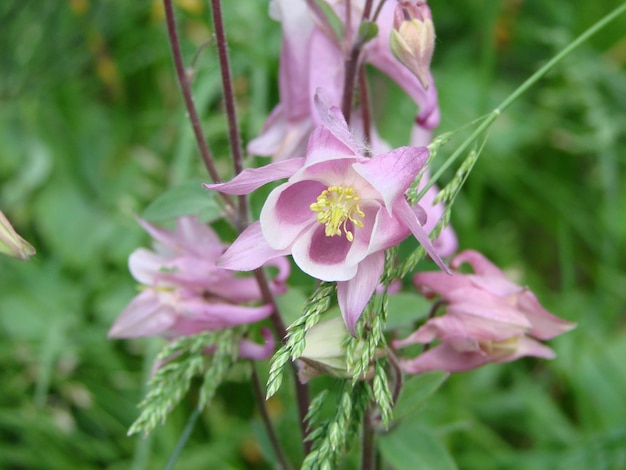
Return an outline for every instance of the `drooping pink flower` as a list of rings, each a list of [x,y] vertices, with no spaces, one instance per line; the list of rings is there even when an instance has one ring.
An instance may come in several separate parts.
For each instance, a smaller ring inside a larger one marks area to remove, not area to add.
[[[429,296],[438,295],[447,305],[446,315],[428,320],[424,325],[406,339],[392,342],[394,347],[400,348],[417,343],[427,344],[438,339],[440,344],[411,360],[402,361],[401,366],[408,373],[419,373],[434,370],[456,372],[468,370],[490,363],[508,362],[523,356],[554,357],[554,351],[536,340],[548,340],[573,328],[575,324],[556,317],[542,307],[533,293],[507,279],[504,273],[477,251],[467,250],[456,256],[451,265],[454,270],[464,263],[471,264],[475,274],[456,273],[452,276],[443,276],[437,272],[418,273],[414,278],[414,283],[423,294]]]
[[[320,123],[314,102],[315,91],[320,88],[324,89],[330,103],[341,103],[343,90],[345,59],[344,40],[336,37],[332,29],[322,17],[308,7],[306,0],[273,0],[270,10],[272,17],[282,22],[283,40],[280,62],[279,81],[280,102],[268,117],[260,135],[249,143],[248,152],[254,155],[273,156],[274,160],[278,161],[303,154],[310,134]],[[395,58],[389,47],[389,38],[393,30],[395,2],[385,2],[376,23],[379,29],[378,35],[364,46],[360,61],[373,65],[397,83],[415,102],[419,108],[418,124],[428,130],[435,128],[439,123],[439,112],[436,87],[432,86],[433,81],[429,71],[423,70],[422,77],[431,85],[426,89],[411,71]],[[364,4],[364,0],[352,0],[352,24],[345,30],[356,35]],[[339,19],[345,21],[345,2],[331,2],[331,6]]]
[[[435,251],[423,227],[427,213],[418,205],[411,207],[403,195],[423,167],[428,157],[427,148],[403,147],[370,158],[363,155],[363,151],[350,132],[340,110],[335,107],[329,108],[318,99],[318,107],[323,124],[314,131],[309,140],[306,157],[281,161],[259,168],[245,170],[228,183],[205,185],[208,189],[215,189],[228,194],[239,195],[249,193],[269,182],[283,178],[289,179],[270,193],[260,215],[260,219],[245,230],[217,263],[222,267],[239,270],[252,270],[274,257],[289,254],[305,273],[323,281],[337,281],[339,305],[345,322],[351,332],[378,283],[384,264],[384,250],[396,245],[412,233],[441,267],[447,269]]]
[[[213,331],[261,320],[273,313],[272,305],[251,306],[243,305],[252,302],[259,303],[263,299],[256,283],[252,278],[234,277],[234,272],[216,267],[216,261],[227,248],[211,228],[198,222],[195,217],[182,217],[177,220],[176,230],[172,231],[157,227],[140,219],[137,220],[155,240],[154,251],[141,248],[133,252],[129,259],[129,266],[132,276],[143,285],[143,290],[123,311],[114,323],[109,333],[110,338],[130,338],[159,335],[169,338],[194,334],[205,331]],[[272,289],[277,293],[284,292],[285,286],[284,282],[289,273],[289,263],[285,258],[267,259],[267,264],[278,268],[278,273],[272,282]]]

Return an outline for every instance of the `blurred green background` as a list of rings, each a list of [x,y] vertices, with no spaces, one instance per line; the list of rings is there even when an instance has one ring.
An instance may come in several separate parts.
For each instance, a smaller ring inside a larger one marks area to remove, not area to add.
[[[0,3],[0,206],[18,230],[39,252],[29,263],[0,258],[0,469],[162,468],[170,456],[195,403],[193,393],[150,438],[126,437],[160,340],[110,341],[105,337],[111,322],[137,291],[125,264],[130,251],[149,242],[132,217],[168,188],[189,181],[205,181],[174,76],[160,1],[6,0]],[[496,122],[486,147],[457,202],[451,217],[462,247],[480,250],[522,283],[531,286],[548,310],[579,324],[577,329],[551,342],[559,357],[553,361],[524,360],[453,376],[414,419],[450,452],[461,469],[626,469],[626,248],[626,36],[625,14],[550,73]],[[431,4],[438,36],[433,68],[442,108],[442,130],[453,129],[491,110],[529,75],[594,22],[620,3],[615,1],[432,0]],[[255,136],[277,98],[277,60],[280,43],[280,26],[267,18],[267,1],[223,2],[243,133],[247,140]],[[200,418],[175,468],[270,468],[257,441],[259,426],[248,384],[235,373],[211,407]],[[227,169],[227,144],[215,50],[209,45],[197,59],[194,93],[212,149]],[[398,146],[404,144],[416,109],[386,82],[375,100],[382,135]],[[211,34],[208,5],[198,0],[176,1],[186,63]],[[269,404],[285,435],[292,431],[288,401],[280,397]]]

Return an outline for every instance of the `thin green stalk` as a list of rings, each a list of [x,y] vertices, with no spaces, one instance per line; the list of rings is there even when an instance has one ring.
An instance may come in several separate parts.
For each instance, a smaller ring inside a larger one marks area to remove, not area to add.
[[[492,125],[502,112],[504,111],[524,93],[551,70],[556,65],[605,26],[616,18],[626,10],[626,2],[593,25],[567,46],[524,82],[493,110],[465,141],[458,147],[451,157],[449,157],[432,177],[418,195],[418,200],[422,198],[425,194],[437,181],[441,176],[465,151],[473,141]]]
[[[229,60],[227,40],[222,15],[220,0],[211,0],[212,15],[223,87],[223,94],[225,105],[229,134],[229,139],[234,170],[236,175],[243,171],[243,153],[237,115],[233,84]],[[248,203],[246,195],[241,195],[238,199],[239,205],[238,209],[237,226],[240,232],[247,226],[248,218]]]
[[[268,412],[264,395],[255,364],[252,364],[252,380],[253,390],[263,422],[273,449],[281,469],[286,470],[291,470],[291,467],[287,459],[281,446]]]
[[[371,409],[368,409],[365,414],[362,425],[361,470],[374,470],[375,468],[376,457],[375,440],[375,432],[372,424],[371,413]]]
[[[179,456],[187,442],[190,436],[196,421],[199,416],[201,412],[200,408],[196,407],[193,412],[190,416],[184,429],[183,432],[169,458],[167,462],[164,470],[169,470],[173,469],[176,462]]]

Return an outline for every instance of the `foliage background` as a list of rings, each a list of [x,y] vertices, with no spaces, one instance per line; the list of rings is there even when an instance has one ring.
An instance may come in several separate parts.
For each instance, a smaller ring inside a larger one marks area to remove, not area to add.
[[[170,456],[195,403],[193,393],[150,438],[126,437],[160,340],[107,341],[109,325],[136,291],[125,264],[130,251],[149,242],[132,218],[169,187],[207,179],[199,163],[173,73],[160,2],[108,0],[6,1],[0,3],[0,207],[39,252],[29,263],[0,258],[0,468],[87,468],[135,469],[162,468]],[[496,122],[484,151],[457,202],[452,219],[462,247],[478,249],[534,290],[548,309],[579,324],[578,329],[551,342],[559,357],[548,363],[529,359],[452,376],[411,421],[412,437],[396,453],[431,441],[452,454],[460,469],[626,469],[626,321],[626,216],[626,159],[626,17],[621,17],[555,69]],[[489,111],[546,60],[620,2],[612,1],[455,0],[450,2],[431,1],[438,37],[433,67],[442,107],[442,131],[453,129]],[[276,81],[280,30],[267,16],[267,1],[224,2],[243,133],[252,139],[277,98]],[[234,372],[211,408],[200,416],[176,468],[272,468],[264,461],[260,427],[243,369]],[[227,145],[215,52],[210,45],[198,58],[194,92],[209,140],[226,170]],[[401,94],[375,74],[376,105],[382,135],[397,145],[405,143],[414,110]],[[187,63],[210,33],[208,5],[198,0],[178,0],[177,11]],[[285,437],[293,428],[287,395],[271,400],[270,409]],[[427,468],[451,468],[449,460],[437,460]],[[284,303],[295,302],[302,296],[296,290]]]

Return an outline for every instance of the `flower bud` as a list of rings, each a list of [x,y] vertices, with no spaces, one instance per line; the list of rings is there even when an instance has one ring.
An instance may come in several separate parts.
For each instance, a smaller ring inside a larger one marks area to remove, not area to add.
[[[390,48],[396,58],[414,74],[425,88],[429,88],[429,68],[434,49],[435,32],[429,7],[424,2],[400,1],[395,8],[394,27],[390,36]]]
[[[35,249],[15,231],[11,224],[0,210],[0,252],[22,260],[26,260],[35,253]]]
[[[319,323],[308,330],[305,336],[306,345],[302,354],[298,360],[298,376],[301,383],[306,383],[312,378],[326,374],[342,378],[348,378],[344,342],[349,333],[341,316],[333,319]]]

